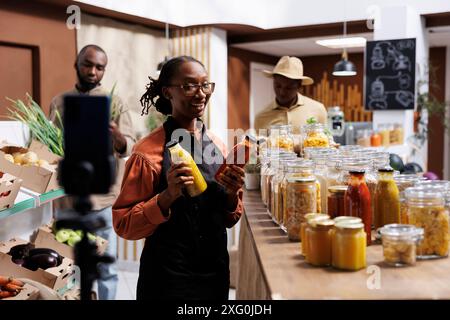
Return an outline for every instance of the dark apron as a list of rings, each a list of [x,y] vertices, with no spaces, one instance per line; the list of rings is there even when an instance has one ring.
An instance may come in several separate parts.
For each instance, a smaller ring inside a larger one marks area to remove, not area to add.
[[[229,288],[229,258],[227,248],[227,236],[225,224],[225,213],[226,197],[224,188],[215,182],[214,176],[221,164],[205,164],[203,160],[201,164],[197,164],[207,183],[208,187],[204,193],[196,197],[183,196],[177,199],[171,206],[172,215],[167,222],[160,224],[153,234],[146,239],[145,245],[141,256],[139,277],[137,289],[137,299],[180,300],[227,300]],[[193,135],[189,135],[194,150],[189,150],[192,156],[202,157],[204,148],[213,143],[206,134],[205,126],[202,124],[202,145],[196,140]],[[155,193],[159,193],[167,188],[166,174],[171,165],[169,150],[165,147],[159,186]],[[174,119],[170,117],[163,125],[167,142],[171,140],[172,132],[178,128]],[[217,153],[223,161],[223,157],[218,148],[210,146],[213,154]]]

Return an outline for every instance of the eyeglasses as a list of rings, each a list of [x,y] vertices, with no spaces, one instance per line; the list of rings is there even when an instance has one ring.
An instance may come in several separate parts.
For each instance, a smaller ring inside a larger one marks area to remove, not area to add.
[[[177,87],[182,88],[185,95],[186,96],[194,96],[197,92],[200,87],[202,91],[205,94],[211,94],[214,92],[215,84],[214,82],[207,82],[209,83],[198,84],[194,84],[174,85],[170,85],[167,87]]]

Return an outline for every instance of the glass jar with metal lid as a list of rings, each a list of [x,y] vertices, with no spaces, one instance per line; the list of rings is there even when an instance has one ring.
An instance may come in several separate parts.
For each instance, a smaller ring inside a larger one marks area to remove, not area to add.
[[[316,181],[314,177],[303,177],[289,176],[289,172],[286,181],[286,214],[283,220],[283,224],[286,229],[289,239],[293,241],[300,241],[300,229],[301,223],[304,219],[304,217],[307,213],[316,212],[317,208],[316,207]]]
[[[394,180],[399,190],[400,213],[400,224],[408,224],[407,205],[406,199],[405,195],[404,190],[410,187],[412,187],[423,178],[415,174],[394,174]]]
[[[335,185],[337,186],[332,186],[328,188],[327,208],[327,212],[330,217],[334,218],[345,215],[344,201],[344,197],[345,193],[347,190],[348,186],[344,185]]]
[[[331,231],[335,223],[333,220],[324,220],[310,219],[308,222],[308,226],[306,230],[307,246],[308,246],[306,258],[306,262],[307,262],[315,266],[329,266],[331,263],[331,249],[332,243],[330,231]]]
[[[308,245],[306,235],[306,231],[308,227],[308,221],[312,219],[323,220],[329,220],[330,217],[325,214],[309,213],[304,216],[304,218],[301,223],[300,233],[301,243],[301,251],[303,256],[306,257],[307,255]]]
[[[282,216],[284,211],[285,199],[285,184],[284,179],[287,172],[287,169],[290,164],[295,164],[299,163],[303,160],[299,158],[285,158],[279,160],[278,169],[277,173],[273,177],[271,183],[271,208],[272,218],[276,224],[282,224]]]
[[[417,182],[416,180],[415,186],[421,187],[419,186],[428,187],[438,187],[442,189],[443,190],[450,190],[450,181],[444,180],[418,180]]]
[[[294,152],[294,139],[292,135],[292,125],[271,125],[270,128],[270,133],[268,141],[270,148],[275,148],[284,150]]]
[[[430,259],[443,257],[447,257],[449,252],[449,216],[445,206],[444,194],[435,188],[417,187],[413,187],[405,189],[405,194],[407,201],[407,206],[409,223],[417,227],[424,229],[424,236],[423,240],[417,248],[417,259]]]
[[[422,240],[424,233],[423,228],[419,228],[412,225],[404,224],[388,224],[383,227],[380,230],[382,241],[384,260],[387,264],[397,267],[409,265],[414,265],[416,262],[416,248],[418,243]]]
[[[282,152],[282,153],[269,157],[270,164],[269,162],[269,167],[266,171],[264,177],[264,185],[266,201],[267,211],[271,215],[271,203],[272,195],[271,182],[274,175],[278,172],[281,160],[292,159],[296,158],[296,154],[292,152]]]
[[[364,224],[360,222],[354,222],[345,220],[335,223],[335,230],[332,234],[332,266],[339,269],[354,271],[359,270],[366,267],[366,241],[367,237],[364,228]]]

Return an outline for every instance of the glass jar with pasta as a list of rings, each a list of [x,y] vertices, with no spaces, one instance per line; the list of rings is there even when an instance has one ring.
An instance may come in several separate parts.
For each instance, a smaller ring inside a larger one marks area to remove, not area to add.
[[[315,123],[311,124],[303,125],[303,148],[310,147],[329,147],[330,143],[329,140],[329,136],[326,134],[324,125],[320,123]]]
[[[405,189],[405,194],[407,201],[407,206],[409,223],[417,227],[424,229],[424,236],[423,240],[417,248],[417,259],[431,259],[443,257],[447,257],[449,252],[449,214],[445,208],[444,194],[435,188],[419,187],[413,187]]]
[[[317,212],[316,203],[317,205],[316,197],[317,193],[316,188],[316,182],[314,178],[290,176],[286,177],[286,214],[283,220],[283,224],[287,231],[288,237],[291,241],[300,241],[300,227],[305,215],[312,212]]]
[[[270,128],[270,135],[268,140],[268,144],[270,148],[280,149],[287,151],[294,152],[294,139],[292,135],[292,125],[272,125]]]

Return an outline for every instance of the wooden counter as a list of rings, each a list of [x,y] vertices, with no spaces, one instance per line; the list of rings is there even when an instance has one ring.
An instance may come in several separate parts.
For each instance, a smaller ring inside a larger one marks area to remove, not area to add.
[[[372,245],[367,248],[367,268],[354,272],[336,270],[330,267],[326,268],[314,267],[306,263],[300,252],[300,242],[290,242],[285,233],[271,220],[261,200],[259,191],[245,191],[244,196],[245,215],[241,218],[241,225],[239,249],[238,279],[236,299],[450,299],[450,258],[425,261],[418,261],[415,266],[398,268],[391,267],[384,265],[381,245]]]

